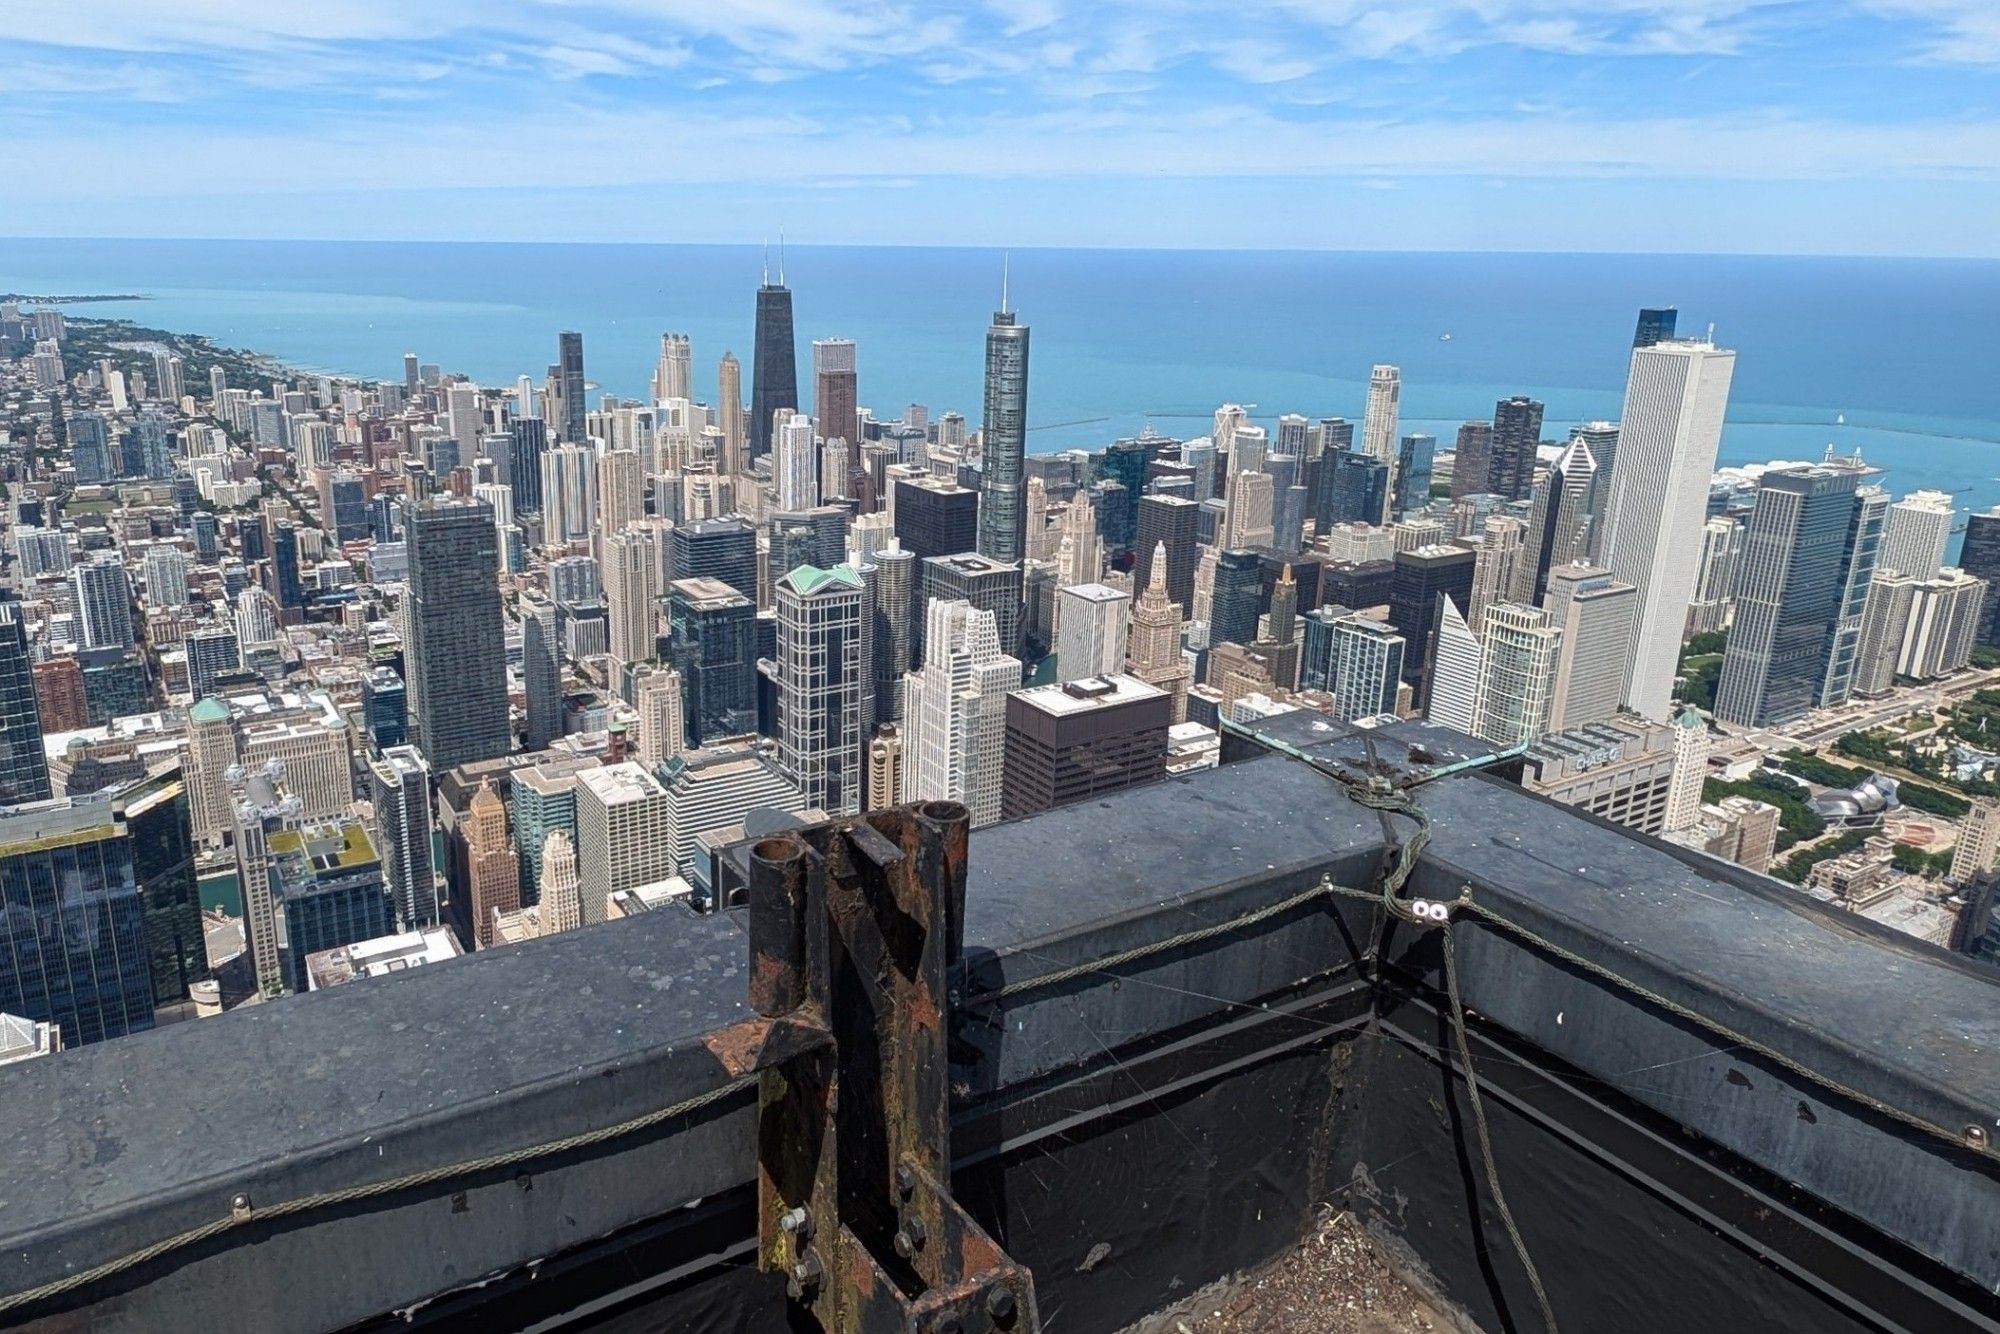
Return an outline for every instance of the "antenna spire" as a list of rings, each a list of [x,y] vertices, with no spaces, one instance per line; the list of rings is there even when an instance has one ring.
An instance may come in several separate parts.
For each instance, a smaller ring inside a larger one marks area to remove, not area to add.
[[[1009,286],[1011,251],[1003,251],[1003,271],[1002,298],[1000,306],[1001,314],[1009,313]]]
[[[785,270],[784,266],[785,256],[785,244],[784,233],[781,228],[779,240],[779,256],[778,285],[782,287],[785,283]]]
[[[761,282],[765,286],[769,286],[770,272],[769,253],[770,247],[767,239],[763,247],[763,258]]]

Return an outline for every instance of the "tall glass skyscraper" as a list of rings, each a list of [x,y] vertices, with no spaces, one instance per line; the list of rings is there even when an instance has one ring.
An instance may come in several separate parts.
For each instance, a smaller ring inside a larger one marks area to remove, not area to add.
[[[1766,726],[1798,719],[1817,706],[1844,609],[1850,543],[1856,532],[1857,485],[1868,475],[1861,469],[1809,466],[1765,473],[1759,480],[1756,505],[1746,530],[1736,590],[1735,617],[1716,690],[1714,713],[1719,720],[1743,726]],[[1872,576],[1872,552],[1861,586]]]
[[[1633,345],[1634,349],[1652,346],[1675,337],[1677,322],[1677,309],[1673,307],[1660,308],[1642,308],[1638,314]]]
[[[1262,592],[1262,563],[1254,551],[1227,550],[1219,553],[1215,568],[1210,634],[1211,645],[1226,642],[1248,645],[1256,642]]]
[[[742,595],[754,598],[757,592],[757,546],[755,529],[742,518],[726,518],[676,525],[670,534],[668,569],[673,580],[704,578],[720,580]]]
[[[0,603],[0,806],[48,799],[53,795],[43,742],[41,723],[25,631],[15,602]]]
[[[1397,517],[1425,507],[1429,503],[1436,444],[1435,437],[1428,434],[1405,434],[1400,441],[1394,477],[1395,494],[1393,512]]]
[[[408,510],[409,594],[405,656],[413,740],[436,772],[470,761],[504,756],[511,747],[502,610],[498,586],[498,536],[491,507],[482,502],[438,498]]]
[[[1959,561],[1960,567],[1969,575],[1987,581],[1989,591],[1981,613],[1978,642],[1987,646],[2000,646],[2000,594],[1991,590],[2000,586],[2000,506],[1970,515]]]
[[[562,410],[561,432],[564,442],[579,443],[586,438],[586,383],[584,371],[582,337],[580,332],[564,331],[559,334],[558,381],[559,398]]]
[[[541,513],[543,499],[542,476],[542,459],[548,448],[546,423],[538,417],[521,417],[508,423],[510,442],[509,478],[513,491],[516,514]]]
[[[97,797],[41,802],[0,813],[0,1011],[60,1026],[63,1045],[70,1048],[152,1028],[155,1017],[144,909],[129,840],[115,820],[112,801]]]
[[[1000,562],[1019,562],[1025,557],[1026,533],[1025,492],[1025,422],[1030,331],[1006,308],[1003,291],[1003,308],[994,315],[986,337],[982,461],[977,552]]]
[[[146,777],[113,790],[114,816],[125,830],[142,905],[153,1000],[157,1007],[187,1001],[191,984],[210,977],[194,856],[190,804],[182,767],[162,768]]]
[[[753,460],[770,452],[772,442],[774,415],[778,409],[798,409],[795,336],[791,292],[784,282],[782,259],[777,282],[771,282],[768,270],[756,293],[749,458]]]
[[[362,681],[361,692],[363,722],[371,746],[378,751],[406,744],[408,737],[407,691],[401,677],[388,664],[377,664]]]
[[[531,752],[543,749],[562,734],[561,645],[556,604],[544,597],[529,592],[520,599],[519,610],[523,633],[523,672],[525,691],[524,747]]]
[[[1390,469],[1385,463],[1359,453],[1344,451],[1326,455],[1320,462],[1317,478],[1319,494],[1314,506],[1317,531],[1323,533],[1335,524],[1356,522],[1379,525],[1386,521]]]
[[[757,730],[757,621],[755,605],[729,585],[713,578],[676,579],[670,590],[670,650],[673,666],[681,677],[689,745],[701,746]]]

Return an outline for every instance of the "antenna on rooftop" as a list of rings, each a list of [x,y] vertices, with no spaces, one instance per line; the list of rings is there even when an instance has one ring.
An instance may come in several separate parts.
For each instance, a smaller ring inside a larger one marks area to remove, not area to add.
[[[779,240],[779,258],[778,285],[782,287],[785,283],[785,270],[784,266],[785,256],[785,244],[784,233],[781,228]]]
[[[1011,251],[1003,251],[1003,274],[1002,297],[1000,308],[1002,314],[1009,312],[1009,296],[1008,292],[1009,284],[1011,255]]]
[[[767,239],[763,247],[762,282],[763,286],[769,286],[770,273],[769,254],[769,243]]]

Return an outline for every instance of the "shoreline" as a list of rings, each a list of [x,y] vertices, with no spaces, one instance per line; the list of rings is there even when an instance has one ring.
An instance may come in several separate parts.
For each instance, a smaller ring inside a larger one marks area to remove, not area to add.
[[[275,355],[223,344],[210,335],[162,329],[115,317],[80,315],[73,317],[72,324],[105,331],[111,339],[128,337],[196,349],[211,360],[230,362],[275,381],[307,376],[360,385],[382,382],[386,377],[308,366],[286,361]],[[1983,435],[1961,430],[1943,430],[1872,421],[1848,412],[1846,422],[1820,422],[1807,415],[1815,409],[1797,409],[1801,416],[1782,415],[1786,405],[1743,405],[1755,415],[1728,418],[1724,426],[1847,429],[1875,431],[1894,436],[1942,441],[1966,445],[2000,446],[2000,433]],[[1412,414],[1402,419],[1405,426],[1446,427],[1460,418]],[[144,297],[98,296],[30,299],[67,302],[149,300]],[[1029,441],[1030,455],[1050,455],[1089,447],[1074,445],[1038,449]],[[472,378],[472,383],[487,393],[503,393],[512,383],[487,384]],[[1029,431],[1051,431],[1082,423],[1067,422],[1028,427]],[[1147,413],[1149,420],[1173,421],[1183,419],[1174,413]],[[1205,413],[1188,413],[1185,421],[1206,421]],[[1553,425],[1570,422],[1565,417],[1551,419]],[[1439,449],[1448,448],[1440,428]],[[14,299],[0,293],[0,300]]]
[[[56,305],[150,301],[154,298],[148,295],[127,293],[48,294],[0,292],[0,302],[10,302],[23,304]]]

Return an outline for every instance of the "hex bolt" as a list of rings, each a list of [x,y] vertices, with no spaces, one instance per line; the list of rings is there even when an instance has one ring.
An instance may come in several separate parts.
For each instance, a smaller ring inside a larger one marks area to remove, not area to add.
[[[906,1201],[914,1195],[916,1180],[913,1169],[907,1164],[900,1164],[895,1171],[895,1184],[898,1194]]]
[[[922,1249],[927,1239],[926,1228],[921,1218],[913,1213],[904,1218],[901,1230],[903,1235],[907,1236],[914,1249]]]
[[[779,1230],[801,1241],[810,1236],[812,1228],[811,1217],[807,1207],[799,1206],[785,1212],[778,1221]]]
[[[987,1313],[995,1322],[1003,1327],[1010,1325],[1016,1311],[1016,1303],[1014,1295],[1011,1290],[1003,1286],[996,1286],[988,1290],[985,1303]]]
[[[1974,1148],[1983,1149],[1988,1145],[1988,1135],[1984,1126],[1975,1123],[1966,1126],[1965,1135],[1968,1143]]]
[[[824,1275],[824,1268],[816,1253],[808,1251],[791,1269],[788,1284],[788,1293],[793,1300],[800,1300],[819,1285]]]
[[[909,1235],[903,1230],[899,1229],[894,1235],[892,1244],[897,1256],[907,1259],[911,1257],[916,1249]]]

